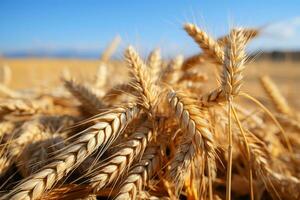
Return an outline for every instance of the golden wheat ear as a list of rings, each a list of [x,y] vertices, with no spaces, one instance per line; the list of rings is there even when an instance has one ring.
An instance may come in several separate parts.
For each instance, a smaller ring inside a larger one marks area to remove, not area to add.
[[[41,197],[45,191],[50,190],[58,181],[64,177],[81,163],[90,155],[99,148],[101,148],[103,153],[104,150],[113,143],[124,130],[127,125],[138,115],[140,110],[134,105],[123,108],[116,109],[101,116],[98,116],[98,122],[92,126],[80,133],[80,137],[74,142],[65,147],[63,151],[56,155],[51,163],[45,166],[36,173],[24,180],[4,197],[6,199],[37,199]]]
[[[128,174],[121,184],[120,190],[118,194],[115,198],[116,200],[120,200],[127,199],[133,200],[137,198],[137,194],[142,190],[143,184],[143,183],[147,183],[156,172],[160,169],[161,163],[160,156],[158,155],[159,153],[159,146],[155,145],[153,146],[149,145],[146,149],[140,161],[130,168]]]
[[[208,164],[208,168],[214,171],[216,170],[215,165],[215,158],[216,154],[215,149],[215,145],[212,133],[210,131],[210,125],[206,119],[204,111],[203,111],[196,106],[197,105],[196,101],[192,99],[181,93],[171,91],[168,96],[169,104],[175,115],[179,123],[181,128],[185,133],[184,137],[176,153],[174,158],[170,164],[170,178],[176,185],[177,189],[176,193],[178,195],[182,187],[187,171],[197,152],[202,152]]]
[[[46,113],[52,109],[53,107],[53,102],[51,98],[43,98],[39,99],[30,100],[24,99],[25,100],[20,99],[16,99],[12,100],[10,99],[8,100],[4,100],[0,101],[0,117],[4,117],[6,115],[13,114],[22,116],[23,115],[33,115],[39,113]]]
[[[108,61],[117,49],[120,44],[122,39],[121,38],[118,34],[108,45],[105,49],[100,57],[100,60],[105,63],[108,62]]]
[[[152,78],[155,83],[159,80],[160,76],[160,72],[162,68],[162,62],[161,53],[160,49],[154,49],[149,55],[147,59],[147,65],[150,69],[150,73]]]
[[[129,136],[129,138],[122,142],[120,142],[120,149],[115,152],[111,155],[110,155],[108,159],[95,169],[94,169],[92,173],[87,175],[89,178],[89,183],[95,192],[99,191],[106,186],[111,183],[118,180],[125,171],[129,169],[133,162],[142,156],[148,144],[151,140],[153,135],[151,125],[146,122],[140,127],[136,131],[136,132]]]
[[[203,51],[206,56],[210,61],[219,65],[222,65],[224,60],[224,54],[221,47],[218,44],[214,39],[205,32],[203,31],[194,24],[187,23],[184,26],[185,31],[190,35]]]
[[[86,86],[80,83],[79,83],[74,79],[69,79],[71,80],[64,79],[63,81],[65,86],[68,90],[74,97],[78,99],[78,100],[82,105],[83,109],[87,111],[89,113],[93,115],[99,114],[101,111],[101,109],[105,108],[105,107],[104,103],[102,103],[95,93],[92,91]]]
[[[140,105],[148,111],[154,112],[153,111],[157,102],[157,90],[154,84],[154,81],[150,75],[148,70],[142,60],[132,46],[129,46],[125,52],[125,58],[128,64],[130,71],[130,73],[132,80],[131,84],[138,94],[139,101],[138,101]]]
[[[238,31],[238,33],[239,31],[241,35],[242,34],[245,39],[246,44],[247,43],[259,36],[261,32],[261,29],[257,28],[259,29],[251,28],[239,28]],[[221,37],[217,39],[217,43],[221,46],[224,47],[228,44],[230,39],[230,35],[226,35],[226,36]]]
[[[271,100],[278,112],[284,114],[288,115],[292,115],[292,110],[288,104],[286,100],[279,90],[275,84],[271,79],[269,76],[264,76],[260,78],[261,83],[268,96],[269,96]]]

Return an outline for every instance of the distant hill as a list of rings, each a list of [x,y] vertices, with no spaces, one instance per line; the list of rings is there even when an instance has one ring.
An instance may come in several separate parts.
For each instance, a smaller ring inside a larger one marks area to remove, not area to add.
[[[283,61],[300,61],[300,51],[270,51],[272,52],[268,52],[256,53],[251,56],[255,56],[255,60],[266,60]]]
[[[36,57],[41,58],[45,57],[56,58],[72,58],[93,59],[99,59],[101,50],[89,51],[64,50],[55,51],[45,50],[35,50],[33,51],[16,51],[4,53],[0,56],[2,56],[10,58],[15,58]],[[255,57],[255,60],[264,60],[285,61],[300,61],[300,51],[272,51],[268,52],[255,52],[250,55],[250,57]]]
[[[57,50],[53,51],[49,50],[35,50],[31,51],[15,51],[3,53],[2,56],[12,58],[16,58],[33,57],[37,57],[41,58],[45,57],[62,58],[81,58],[92,59],[96,59],[100,57],[100,53],[98,53],[102,51],[86,51],[66,50]]]

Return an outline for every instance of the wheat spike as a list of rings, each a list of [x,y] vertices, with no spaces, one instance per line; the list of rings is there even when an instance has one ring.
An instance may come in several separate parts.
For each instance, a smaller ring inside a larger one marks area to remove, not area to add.
[[[81,163],[98,148],[100,147],[104,148],[104,145],[110,145],[120,134],[124,129],[128,123],[138,115],[139,109],[133,105],[128,105],[127,107],[115,109],[97,117],[97,123],[82,132],[80,137],[73,143],[65,147],[62,152],[55,156],[54,161],[44,167],[38,172],[30,176],[19,184],[16,188],[9,192],[5,197],[7,199],[38,199],[42,195],[44,191],[51,189],[56,182]]]
[[[178,83],[186,81],[190,81],[196,83],[203,82],[207,80],[208,79],[207,75],[203,73],[199,73],[198,71],[189,71],[185,73],[181,75],[182,76],[178,79]]]
[[[102,62],[108,62],[108,61],[111,57],[114,52],[115,52],[121,41],[121,37],[117,35],[106,48],[103,52],[100,58]]]
[[[245,39],[246,44],[247,43],[258,36],[260,36],[259,35],[261,31],[260,29],[250,28],[239,28],[232,31],[237,31],[241,33]],[[221,37],[217,39],[217,42],[220,46],[225,47],[229,42],[230,44],[230,35],[226,35],[226,36]]]
[[[97,74],[95,82],[95,87],[98,88],[104,88],[106,86],[108,77],[108,73],[107,64],[105,64],[102,60],[99,65],[97,70]]]
[[[152,77],[154,83],[158,81],[160,77],[160,72],[162,67],[162,63],[160,49],[154,49],[149,55],[147,59],[147,65],[150,69],[150,73]]]
[[[45,135],[45,139],[35,142],[31,144],[27,144],[22,153],[18,158],[16,163],[20,172],[23,176],[23,177],[27,177],[32,174],[36,172],[51,161],[51,156],[58,151],[64,147],[64,141],[62,137],[56,134],[52,135],[54,133],[41,132],[41,134]]]
[[[181,72],[181,68],[184,59],[182,55],[179,55],[175,57],[175,58],[171,60],[167,67],[163,72],[162,70],[162,81],[169,84],[173,84],[177,83],[178,79],[180,78]]]
[[[13,100],[5,100],[0,102],[0,116],[6,115],[11,113],[15,113],[19,115],[25,115],[32,114],[30,115],[40,112],[45,112],[50,111],[53,106],[53,103],[51,99],[47,98],[41,98],[43,99],[33,100],[19,100],[21,99]]]
[[[132,86],[133,84],[134,89],[138,92],[138,96],[140,99],[139,104],[147,110],[149,110],[154,109],[157,99],[157,92],[155,86],[154,88],[153,80],[150,76],[145,65],[133,47],[129,46],[125,53],[125,57],[131,71],[131,75],[133,79]]]
[[[187,70],[194,67],[194,66],[202,64],[206,61],[205,55],[204,55],[201,53],[189,57],[184,61],[182,69],[185,70]],[[241,28],[236,31],[240,31],[244,36],[246,41],[245,42],[247,43],[258,36],[259,36],[261,30],[259,29],[245,28]],[[217,43],[220,47],[224,47],[229,43],[230,39],[229,40],[230,36],[228,35],[227,35],[217,39]]]
[[[210,59],[213,62],[219,65],[222,65],[224,60],[224,54],[221,48],[215,40],[206,33],[197,27],[196,25],[188,23],[189,24],[185,24],[184,28],[189,35],[190,35],[203,51],[206,56],[206,58]]]
[[[118,195],[114,198],[117,200],[132,200],[136,199],[137,195],[138,192],[142,190],[142,186],[147,184],[147,183],[150,179],[159,169],[160,165],[159,146],[148,146],[140,162],[135,165],[129,170],[128,175],[124,181],[123,182]]]
[[[103,103],[99,100],[96,94],[95,94],[89,89],[85,86],[76,82],[75,80],[64,80],[64,83],[66,87],[82,104],[84,108],[85,109],[91,114],[99,114],[100,110],[104,108],[104,107]]]
[[[221,81],[222,89],[224,92],[227,99],[232,96],[235,96],[239,94],[242,83],[243,77],[242,72],[244,71],[245,65],[244,65],[246,57],[245,54],[245,39],[242,33],[238,31],[233,30],[230,35],[230,41],[228,45],[226,46],[225,51],[225,56],[223,68],[223,72],[221,77]]]
[[[278,111],[279,112],[283,114],[290,115],[292,114],[292,110],[288,104],[286,100],[279,90],[278,88],[269,76],[264,76],[260,79],[263,87],[270,98]]]
[[[205,56],[201,53],[199,54],[197,54],[189,57],[185,59],[182,65],[182,70],[184,70],[185,71],[190,69],[197,65],[199,65],[205,62],[206,60]]]
[[[180,124],[180,126],[186,133],[186,138],[191,138],[183,141],[183,148],[179,148],[178,154],[176,153],[174,161],[171,164],[171,173],[173,177],[178,177],[178,173],[182,173],[182,171],[186,171],[186,169],[190,164],[196,152],[200,152],[204,154],[206,158],[211,165],[209,168],[212,168],[212,170],[216,170],[215,167],[215,156],[216,154],[214,144],[213,136],[209,129],[210,125],[206,119],[204,112],[197,107],[196,101],[192,99],[181,93],[170,92],[168,96],[168,100],[171,108]],[[183,164],[184,170],[179,166],[182,164],[177,161],[182,159],[182,158],[187,159],[183,162],[188,164]],[[181,157],[181,158],[176,158],[177,155]],[[184,179],[178,178],[182,181]]]
[[[287,115],[282,114],[278,114],[277,113],[276,118],[280,123],[281,124],[285,127],[290,130],[293,130],[297,132],[300,132],[300,124],[298,120],[294,119]]]
[[[130,137],[126,142],[120,145],[120,149],[112,155],[108,157],[111,157],[107,160],[105,160],[105,163],[99,166],[95,172],[89,176],[89,181],[93,189],[94,187],[94,192],[97,192],[105,186],[111,183],[119,177],[124,171],[130,167],[133,161],[143,153],[149,141],[152,137],[152,132],[150,128],[149,124],[144,124],[133,134]]]

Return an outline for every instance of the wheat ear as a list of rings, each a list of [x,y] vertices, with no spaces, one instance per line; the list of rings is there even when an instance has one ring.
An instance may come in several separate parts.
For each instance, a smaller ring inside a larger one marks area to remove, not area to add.
[[[18,158],[16,163],[19,170],[23,177],[26,177],[36,172],[41,168],[47,164],[51,161],[51,156],[58,151],[64,148],[64,141],[62,137],[56,134],[52,135],[51,133],[43,132],[40,134],[44,134],[46,139],[37,142],[33,142],[33,144],[28,144],[24,149],[22,153]]]
[[[91,186],[94,190],[95,193],[101,190],[102,188],[116,180],[124,171],[130,167],[133,161],[143,153],[148,143],[152,137],[152,132],[148,123],[147,123],[138,128],[134,134],[130,135],[130,138],[124,143],[120,143],[120,149],[113,154],[109,156],[109,159],[105,160],[104,164],[100,165],[97,169],[93,174],[89,175],[89,181]]]
[[[7,114],[14,113],[19,115],[30,114],[34,114],[38,112],[45,112],[49,110],[53,105],[53,103],[51,99],[47,98],[41,98],[43,99],[33,100],[21,100],[19,99],[15,100],[11,100],[1,101],[0,104],[0,116],[6,115]]]
[[[206,33],[200,29],[194,24],[193,24],[188,23],[184,25],[184,28],[186,31],[194,40],[200,47],[203,51],[207,58],[211,60],[213,62],[219,65],[221,65],[223,64],[224,56],[222,49],[215,40]]]
[[[178,79],[178,83],[185,81],[190,81],[195,83],[199,83],[200,81],[200,83],[206,81],[208,78],[206,74],[198,72],[199,71],[189,71],[185,73],[181,75],[182,76]]]
[[[221,77],[221,86],[214,90],[207,93],[200,97],[200,104],[203,106],[211,106],[222,103],[226,102],[230,98],[239,94],[242,84],[243,77],[242,72],[244,71],[246,58],[245,51],[245,46],[246,42],[245,38],[242,33],[238,29],[232,31],[230,35],[231,38],[225,49],[225,53],[223,67],[223,71]]]
[[[197,54],[189,57],[185,59],[182,65],[182,68],[180,68],[184,71],[188,70],[194,67],[195,65],[199,65],[205,62],[206,60],[205,56],[201,53],[199,54]]]
[[[264,76],[260,78],[261,82],[261,83],[264,89],[272,101],[278,111],[279,112],[283,114],[290,115],[292,114],[292,110],[288,104],[286,100],[279,90],[278,88],[269,76]]]
[[[282,114],[279,114],[275,115],[277,120],[285,127],[289,129],[289,130],[293,130],[297,132],[300,132],[300,124],[298,120],[294,119],[287,115]]]
[[[159,146],[148,146],[140,162],[139,162],[130,169],[126,178],[123,182],[118,195],[117,195],[115,199],[118,200],[132,200],[136,199],[137,193],[139,193],[144,185],[147,185],[147,183],[150,179],[159,169],[160,165]]]
[[[235,29],[235,31],[237,31],[241,33],[244,37],[245,38],[245,42],[247,43],[256,37],[259,36],[259,35],[261,31],[260,29],[250,28],[238,28],[240,29]],[[230,44],[230,35],[226,35],[226,36],[221,37],[217,39],[217,42],[220,46],[225,47],[229,42]]]
[[[96,75],[95,84],[96,88],[104,88],[106,86],[108,77],[108,73],[107,64],[106,64],[102,61],[101,61],[98,67]]]
[[[175,187],[176,185],[175,192],[174,196],[178,196],[184,184],[184,181],[187,175],[187,171],[188,171],[190,167],[195,155],[196,155],[196,150],[194,146],[193,147],[193,142],[191,138],[183,137],[182,137],[179,144],[179,147],[177,147],[174,158],[171,161],[169,166],[168,167],[169,175],[168,179],[172,182]]]
[[[121,41],[121,37],[117,35],[110,43],[103,52],[100,58],[102,62],[108,62],[108,61],[111,57],[118,47]]]
[[[215,165],[215,157],[216,153],[215,150],[213,136],[209,129],[209,124],[205,116],[204,111],[200,110],[196,105],[196,101],[188,97],[181,93],[169,92],[168,98],[169,104],[175,115],[179,123],[181,128],[185,131],[186,135],[185,137],[189,139],[183,143],[181,148],[179,148],[178,155],[176,152],[174,160],[171,164],[171,176],[176,177],[181,173],[185,171],[189,166],[196,152],[203,152],[208,164],[211,164],[207,167],[212,168],[213,171],[216,170]],[[185,174],[179,175],[179,180],[183,181]],[[185,163],[182,169],[181,162],[183,158]],[[177,158],[177,154],[179,158]]]
[[[154,49],[149,55],[147,59],[147,65],[150,69],[150,73],[153,78],[152,78],[154,82],[157,82],[159,79],[161,68],[162,63],[160,49]]]
[[[84,108],[85,109],[91,114],[99,114],[101,108],[102,110],[104,107],[103,103],[99,100],[96,94],[95,94],[89,89],[85,86],[76,82],[75,80],[64,80],[64,83],[66,87],[73,95],[75,97],[80,101]]]
[[[134,105],[129,105],[127,106],[118,108],[103,114],[97,117],[97,123],[80,133],[81,136],[74,142],[65,147],[54,159],[54,161],[44,167],[38,172],[30,176],[19,184],[16,188],[9,192],[4,198],[7,199],[36,199],[40,198],[44,191],[51,189],[52,186],[69,172],[81,163],[96,150],[100,147],[107,148],[112,142],[116,140],[125,127],[138,115],[139,109]]]
[[[133,88],[137,91],[139,100],[139,104],[147,110],[149,111],[154,109],[157,99],[157,92],[155,87],[153,83],[154,83],[153,79],[150,76],[148,70],[136,51],[135,51],[133,47],[129,46],[125,53],[125,58],[129,66],[130,72],[131,72],[132,82]]]
[[[173,84],[177,83],[177,82],[180,77],[181,72],[181,68],[184,59],[182,55],[179,55],[172,59],[165,70],[161,72],[162,80],[164,82],[169,84]]]
[[[230,35],[230,41],[228,45],[226,46],[225,51],[225,56],[223,68],[223,72],[221,76],[221,81],[222,89],[226,95],[227,99],[232,96],[235,96],[239,94],[242,83],[243,77],[242,73],[244,70],[245,66],[244,64],[246,59],[245,50],[245,39],[242,33],[238,31],[233,30]]]

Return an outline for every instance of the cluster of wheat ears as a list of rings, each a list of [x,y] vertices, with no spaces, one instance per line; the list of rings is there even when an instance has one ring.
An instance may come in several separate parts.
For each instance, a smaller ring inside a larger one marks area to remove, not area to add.
[[[125,64],[129,71],[129,77],[127,82],[108,87],[108,82],[113,80],[113,74],[106,73],[113,47],[104,53],[95,80],[79,81],[65,73],[62,79],[65,87],[58,87],[52,90],[34,90],[24,93],[10,89],[5,83],[5,76],[0,86],[1,95],[7,97],[1,98],[0,107],[0,174],[1,190],[0,199],[20,200],[25,199],[179,199],[197,200],[202,199],[300,199],[300,126],[298,113],[292,109],[270,78],[266,76],[261,78],[261,83],[275,108],[272,112],[249,94],[242,92],[243,74],[248,59],[245,49],[246,44],[258,35],[260,30],[245,28],[233,28],[228,35],[216,40],[195,25],[187,23],[183,28],[202,50],[200,54],[184,59],[181,55],[169,61],[162,59],[158,49],[152,51],[145,62],[140,57],[133,47],[128,47],[125,52]],[[212,67],[216,66],[218,85],[211,91],[205,90],[208,77],[202,68],[209,63]],[[243,99],[253,106],[243,106]]]

